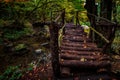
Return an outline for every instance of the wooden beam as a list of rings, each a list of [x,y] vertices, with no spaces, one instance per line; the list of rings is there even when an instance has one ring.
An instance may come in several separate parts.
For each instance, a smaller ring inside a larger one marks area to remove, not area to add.
[[[110,68],[111,66],[110,61],[87,61],[73,60],[62,60],[61,61],[60,60],[61,66],[68,67],[77,67],[81,69],[93,69],[106,68]]]
[[[59,57],[59,52],[58,39],[58,27],[56,23],[54,22],[52,22],[49,28],[50,30],[49,29],[50,33],[50,46],[52,57],[52,64],[54,77],[59,77],[60,75],[60,70]]]

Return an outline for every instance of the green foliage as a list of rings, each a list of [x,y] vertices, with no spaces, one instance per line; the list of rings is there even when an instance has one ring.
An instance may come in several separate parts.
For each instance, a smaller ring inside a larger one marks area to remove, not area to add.
[[[22,73],[19,67],[20,66],[11,66],[7,68],[5,72],[1,75],[0,76],[0,80],[18,80],[22,75]]]
[[[120,54],[120,30],[117,30],[115,36],[115,38],[113,42],[111,47],[112,47],[115,52],[115,53]]]
[[[28,71],[29,71],[33,70],[33,66],[29,66],[26,68],[22,68],[19,66],[9,66],[1,76],[0,74],[0,80],[19,80],[22,76],[23,75]]]
[[[73,4],[76,11],[80,11],[84,10],[84,6],[83,8],[84,1],[82,0],[70,0]]]
[[[4,38],[8,39],[9,40],[16,40],[22,37],[22,36],[29,35],[33,33],[33,30],[30,28],[25,28],[21,30],[11,29],[4,29],[3,33],[4,31]]]
[[[117,9],[117,14],[116,19],[117,17],[117,22],[120,23],[120,6],[118,6]]]

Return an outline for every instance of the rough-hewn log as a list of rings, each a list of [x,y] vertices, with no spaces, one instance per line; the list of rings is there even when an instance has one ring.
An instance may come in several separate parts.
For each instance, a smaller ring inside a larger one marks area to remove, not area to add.
[[[69,32],[65,32],[65,35],[70,35],[79,36],[83,36],[83,32],[81,35],[81,32],[78,32],[73,31]]]
[[[107,56],[95,55],[90,56],[88,55],[83,56],[85,55],[81,56],[83,55],[79,56],[81,55],[77,55],[73,54],[75,55],[69,54],[60,54],[60,58],[62,59],[69,60],[80,60],[84,59],[84,61],[95,60],[100,61],[104,60],[108,60],[111,59]]]
[[[90,43],[85,44],[83,43],[79,44],[71,43],[71,44],[67,42],[66,43],[62,43],[62,46],[66,46],[67,47],[68,46],[75,47],[73,46],[78,47],[84,47],[84,46],[88,47],[92,47],[96,48],[97,46],[97,45],[93,43],[92,45],[92,43],[88,44]]]
[[[93,69],[106,68],[110,68],[111,66],[110,62],[108,61],[87,61],[73,60],[61,60],[60,62],[61,66],[70,67],[78,67],[82,69]]]
[[[78,40],[76,39],[72,39],[68,38],[70,39],[66,38],[63,38],[63,41],[68,40],[66,41],[73,42],[85,42],[83,41],[89,42],[93,42],[89,39],[84,40],[83,38],[82,38]]]
[[[87,42],[86,40],[81,40],[82,42],[79,41],[78,43],[77,41],[75,42],[68,40],[64,40],[63,38],[62,42],[64,43],[68,43],[79,44],[84,44],[85,42],[84,41],[86,41],[87,45],[88,43],[88,45],[92,45],[94,43]]]
[[[83,51],[101,51],[101,48],[89,48],[91,47],[86,48],[76,47],[69,47],[61,46],[61,49],[64,50],[70,50]]]
[[[52,22],[49,28],[50,30],[50,47],[52,55],[52,61],[53,73],[55,77],[59,77],[60,75],[60,71],[59,58],[59,52],[58,39],[58,27],[56,23]]]
[[[75,30],[75,28],[71,29],[68,28],[65,32],[79,32],[77,33],[82,32],[84,31],[84,28],[83,30],[81,26],[80,28],[76,28]],[[65,28],[66,28],[66,27],[65,26]]]
[[[61,54],[62,53],[74,54],[83,55],[92,55],[90,56],[95,55],[100,55],[102,53],[98,51],[91,52],[89,51],[81,51],[69,50],[61,50]]]

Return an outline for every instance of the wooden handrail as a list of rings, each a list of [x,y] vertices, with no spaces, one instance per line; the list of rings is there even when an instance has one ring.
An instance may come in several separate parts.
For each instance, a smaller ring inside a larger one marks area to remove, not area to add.
[[[89,28],[96,33],[98,35],[107,43],[111,42],[110,41],[100,33],[92,27]]]

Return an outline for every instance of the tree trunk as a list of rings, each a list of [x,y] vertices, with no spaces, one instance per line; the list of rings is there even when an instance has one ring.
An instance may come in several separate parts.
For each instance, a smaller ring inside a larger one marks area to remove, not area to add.
[[[101,17],[105,18],[109,20],[111,20],[112,14],[111,16],[112,12],[112,0],[101,0],[101,12],[100,13]]]
[[[95,25],[96,21],[95,16],[91,16],[93,15],[97,15],[97,8],[95,4],[95,0],[86,0],[85,10],[86,8],[87,10],[87,15],[90,21],[92,27],[95,28]],[[92,38],[92,41],[94,41],[94,33],[91,29],[90,33],[90,37]]]
[[[103,34],[110,42],[111,43],[107,43],[102,40],[101,37],[97,36],[96,35],[97,43],[100,47],[103,47],[103,52],[105,53],[111,50],[111,48],[110,47],[115,36],[115,30],[116,24],[113,24],[105,21],[101,19],[100,19],[99,23],[102,25],[97,25],[97,31]],[[113,4],[112,6],[113,0],[101,0],[101,6],[100,17],[102,17],[110,21],[111,21],[112,15],[112,10]],[[108,25],[103,25],[106,24]]]

